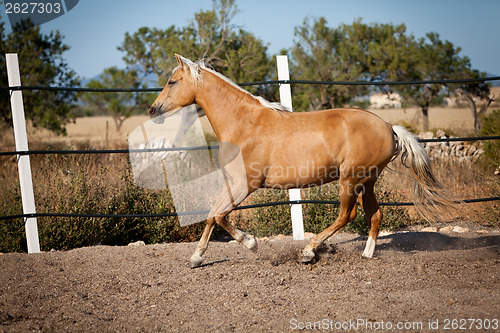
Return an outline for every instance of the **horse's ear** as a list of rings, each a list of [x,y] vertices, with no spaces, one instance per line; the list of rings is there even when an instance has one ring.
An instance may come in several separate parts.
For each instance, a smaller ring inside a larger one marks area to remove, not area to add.
[[[180,68],[183,69],[184,65],[184,60],[183,62],[182,56],[179,56],[181,55],[175,53],[176,60]]]

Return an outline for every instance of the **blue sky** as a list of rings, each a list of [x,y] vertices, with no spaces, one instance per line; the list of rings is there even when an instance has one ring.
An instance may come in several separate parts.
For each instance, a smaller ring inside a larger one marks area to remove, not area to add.
[[[269,56],[275,54],[282,48],[291,48],[294,40],[294,28],[302,23],[306,17],[315,18],[323,16],[327,19],[329,26],[335,27],[342,23],[351,24],[356,18],[362,18],[365,23],[377,22],[381,23],[406,24],[408,32],[420,37],[431,31],[438,32],[441,37],[462,48],[462,54],[470,57],[473,68],[500,76],[500,0],[426,0],[410,1],[381,0],[377,1],[359,0],[286,0],[282,1],[270,0],[236,0],[240,12],[233,18],[233,24],[253,33],[268,45]],[[207,10],[213,6],[210,0],[144,0],[140,1],[116,0],[80,0],[77,6],[64,15],[40,26],[46,32],[57,29],[65,36],[64,43],[71,47],[65,56],[71,68],[75,70],[80,77],[91,78],[102,72],[104,68],[112,66],[125,67],[122,58],[123,54],[116,49],[123,41],[125,32],[133,33],[143,26],[162,28],[166,28],[172,25],[185,26],[194,18],[194,13],[202,9]],[[6,21],[5,7],[1,6],[2,21]]]

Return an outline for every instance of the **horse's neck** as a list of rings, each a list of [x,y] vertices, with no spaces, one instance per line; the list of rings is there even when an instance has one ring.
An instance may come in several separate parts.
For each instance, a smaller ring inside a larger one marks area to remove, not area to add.
[[[242,132],[248,121],[255,117],[259,109],[252,97],[240,90],[216,75],[205,70],[202,86],[198,89],[196,97],[196,103],[202,107],[206,114],[219,140],[231,142]]]

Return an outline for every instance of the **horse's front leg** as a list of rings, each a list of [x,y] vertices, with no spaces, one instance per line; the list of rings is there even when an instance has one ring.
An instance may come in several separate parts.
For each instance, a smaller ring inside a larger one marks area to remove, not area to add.
[[[255,250],[257,244],[254,237],[236,228],[228,222],[226,220],[226,216],[240,203],[248,196],[249,192],[246,183],[240,182],[240,185],[232,185],[222,191],[210,213],[203,234],[195,251],[190,260],[190,267],[193,268],[199,267],[203,261],[203,255],[207,248],[211,234],[215,224],[216,223],[223,227],[233,238],[249,249]]]
[[[255,251],[257,247],[257,243],[254,236],[244,232],[236,228],[226,220],[225,215],[219,218],[216,218],[217,223],[223,227],[227,231],[229,232],[234,239],[250,250]]]
[[[190,259],[190,267],[193,268],[199,267],[202,264],[203,260],[202,256],[205,252],[208,247],[208,244],[215,224],[215,220],[216,219],[212,218],[207,219],[205,228],[201,238],[196,249],[194,253]]]

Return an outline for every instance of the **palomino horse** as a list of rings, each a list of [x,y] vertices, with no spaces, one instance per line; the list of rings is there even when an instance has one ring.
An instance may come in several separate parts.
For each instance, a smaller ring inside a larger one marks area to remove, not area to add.
[[[178,65],[163,90],[149,109],[149,116],[160,122],[185,106],[195,103],[203,108],[219,141],[239,147],[244,163],[244,170],[236,170],[227,163],[223,170],[226,181],[230,182],[231,196],[221,195],[213,207],[197,249],[190,259],[190,267],[197,267],[201,265],[215,222],[220,225],[236,240],[249,249],[255,249],[257,244],[254,237],[239,230],[226,221],[226,215],[256,189],[266,187],[286,189],[319,185],[338,180],[340,187],[340,213],[332,225],[314,237],[302,252],[301,262],[310,262],[315,256],[315,250],[328,238],[356,216],[355,202],[360,201],[371,226],[363,257],[372,258],[382,218],[382,214],[374,194],[374,185],[383,168],[401,152],[401,159],[410,169],[416,180],[414,201],[418,210],[426,217],[431,218],[453,204],[433,175],[425,151],[413,135],[401,126],[392,126],[368,111],[356,108],[346,108],[307,112],[289,112],[282,106],[252,95],[222,75],[207,67],[202,60],[194,62],[175,54]],[[235,152],[225,151],[221,144],[219,160],[229,162]]]

